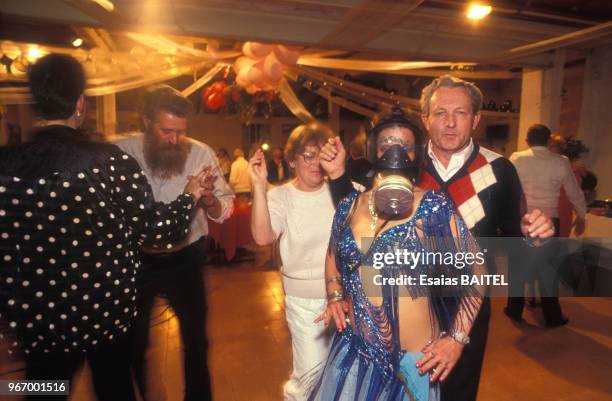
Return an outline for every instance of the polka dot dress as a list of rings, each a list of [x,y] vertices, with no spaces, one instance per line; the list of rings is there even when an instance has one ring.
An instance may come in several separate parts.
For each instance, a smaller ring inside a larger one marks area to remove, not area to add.
[[[101,342],[107,342],[126,333],[137,313],[136,308],[140,246],[144,243],[157,248],[168,249],[185,235],[188,228],[193,199],[188,194],[167,205],[154,202],[149,184],[135,161],[112,145],[91,143],[83,140],[75,133],[62,132],[64,141],[44,140],[0,151],[6,167],[0,170],[0,317],[18,340],[10,343],[10,348],[20,347],[26,354],[38,353],[88,351]],[[39,156],[39,164],[34,169],[28,163],[33,152]],[[74,163],[56,157],[64,152]]]

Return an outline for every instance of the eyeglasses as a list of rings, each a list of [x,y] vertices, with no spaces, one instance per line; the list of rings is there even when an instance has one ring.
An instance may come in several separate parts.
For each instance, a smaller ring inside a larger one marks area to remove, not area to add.
[[[390,148],[395,145],[400,145],[405,152],[411,152],[415,150],[415,146],[413,143],[409,143],[404,140],[403,139],[391,136],[381,138],[377,139],[376,143],[377,147],[377,151],[384,153]]]
[[[305,152],[301,154],[306,164],[313,164],[319,161],[319,152]]]

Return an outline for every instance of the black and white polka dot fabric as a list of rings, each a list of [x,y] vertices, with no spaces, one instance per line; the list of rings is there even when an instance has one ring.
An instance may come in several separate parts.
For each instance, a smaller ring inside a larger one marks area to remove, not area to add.
[[[88,351],[101,342],[108,342],[127,333],[136,314],[139,249],[142,244],[167,250],[187,233],[193,201],[190,195],[182,195],[170,204],[154,203],[150,186],[136,162],[113,145],[92,142],[82,139],[78,132],[66,127],[52,126],[40,131],[30,143],[0,149],[0,307],[1,319],[12,332],[10,348],[20,347],[26,354],[38,353]]]

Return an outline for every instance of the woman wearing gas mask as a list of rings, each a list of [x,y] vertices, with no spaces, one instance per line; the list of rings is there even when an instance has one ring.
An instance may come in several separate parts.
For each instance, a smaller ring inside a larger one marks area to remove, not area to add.
[[[482,264],[460,265],[452,260],[426,256],[439,253],[444,255],[477,254],[479,249],[463,221],[453,209],[453,204],[444,194],[433,191],[425,192],[416,186],[423,161],[423,133],[400,109],[373,119],[368,135],[366,156],[377,170],[372,189],[362,193],[354,191],[338,205],[334,219],[326,264],[327,309],[317,319],[327,325],[333,321],[338,332],[333,341],[327,361],[315,383],[309,400],[410,401],[439,401],[439,380],[444,380],[453,368],[469,339],[468,334],[482,302],[479,288],[469,285],[460,285],[460,276],[485,271]]]

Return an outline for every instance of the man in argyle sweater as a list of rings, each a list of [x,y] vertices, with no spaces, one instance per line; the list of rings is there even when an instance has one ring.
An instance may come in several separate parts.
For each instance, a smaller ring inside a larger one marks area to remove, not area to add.
[[[422,121],[430,137],[423,174],[418,184],[421,188],[445,191],[453,200],[458,211],[475,237],[481,239],[489,237],[530,237],[534,239],[544,239],[555,235],[552,221],[537,209],[521,217],[522,188],[514,166],[502,156],[479,146],[472,141],[471,135],[479,123],[482,94],[475,85],[457,78],[446,75],[436,79],[424,89],[421,98]],[[433,351],[441,367],[455,361],[442,359],[449,356],[460,359],[442,384],[442,401],[476,401],[477,392],[488,331],[488,323],[490,316],[490,300],[486,297],[469,334],[470,342],[467,346],[456,341],[454,336],[447,336],[434,341]],[[321,149],[321,165],[329,175],[332,194],[336,202],[354,189],[344,171],[345,150],[337,137]],[[489,271],[493,271],[494,259],[490,253],[486,263]],[[487,248],[482,242],[480,247]]]

